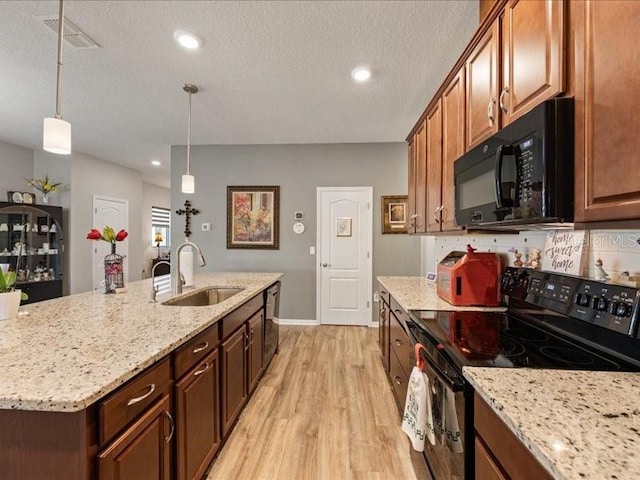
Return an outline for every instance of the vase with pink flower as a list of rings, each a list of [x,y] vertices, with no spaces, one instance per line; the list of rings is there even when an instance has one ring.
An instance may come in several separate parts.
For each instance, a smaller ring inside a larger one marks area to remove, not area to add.
[[[105,280],[105,293],[116,293],[116,289],[124,287],[123,257],[116,253],[116,243],[125,240],[128,234],[124,229],[116,233],[114,229],[110,226],[105,226],[101,232],[94,228],[87,234],[86,238],[92,240],[102,240],[111,244],[111,253],[105,256],[104,262]]]

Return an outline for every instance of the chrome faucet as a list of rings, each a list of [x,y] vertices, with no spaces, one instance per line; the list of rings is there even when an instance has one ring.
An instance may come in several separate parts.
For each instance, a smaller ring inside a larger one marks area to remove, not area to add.
[[[176,269],[174,275],[174,283],[175,293],[178,294],[182,293],[183,286],[185,282],[184,278],[180,272],[180,253],[183,248],[187,246],[190,246],[195,249],[198,256],[198,262],[200,267],[204,267],[206,263],[205,259],[198,245],[194,243],[187,240],[176,248]]]
[[[163,260],[162,260],[153,265],[151,273],[152,284],[152,288],[150,296],[149,303],[157,303],[156,296],[159,290],[159,287],[155,286],[153,282],[155,270],[158,265],[163,264],[167,264],[170,268],[171,266],[170,262]]]

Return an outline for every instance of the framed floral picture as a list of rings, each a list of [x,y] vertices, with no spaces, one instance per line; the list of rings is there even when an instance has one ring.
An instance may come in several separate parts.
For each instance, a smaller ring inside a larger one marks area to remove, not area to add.
[[[227,249],[279,249],[279,186],[227,186]]]
[[[405,195],[401,196],[381,196],[381,214],[382,234],[400,234],[407,233],[408,196]]]

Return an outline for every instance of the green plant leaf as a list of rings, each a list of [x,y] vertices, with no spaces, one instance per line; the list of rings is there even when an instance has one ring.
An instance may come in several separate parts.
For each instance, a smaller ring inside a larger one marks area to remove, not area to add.
[[[14,285],[16,281],[16,273],[11,271],[5,273],[0,271],[0,293],[4,293],[9,292],[14,290]]]

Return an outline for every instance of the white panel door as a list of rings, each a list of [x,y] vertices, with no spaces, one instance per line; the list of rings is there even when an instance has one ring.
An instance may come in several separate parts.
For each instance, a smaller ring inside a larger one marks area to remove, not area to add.
[[[93,223],[91,228],[95,228],[101,231],[107,225],[113,227],[116,233],[122,229],[129,231],[128,218],[128,201],[94,195],[93,198]],[[93,277],[93,290],[104,289],[104,257],[111,252],[111,246],[108,242],[102,241],[93,241],[92,244],[93,249],[92,253],[93,257],[92,265]],[[116,253],[123,256],[124,280],[126,284],[128,280],[129,265],[128,258],[128,238],[123,241],[116,243]]]
[[[317,306],[318,320],[323,324],[360,325],[371,325],[372,225],[372,187],[318,187],[318,256],[317,275],[318,293]]]

